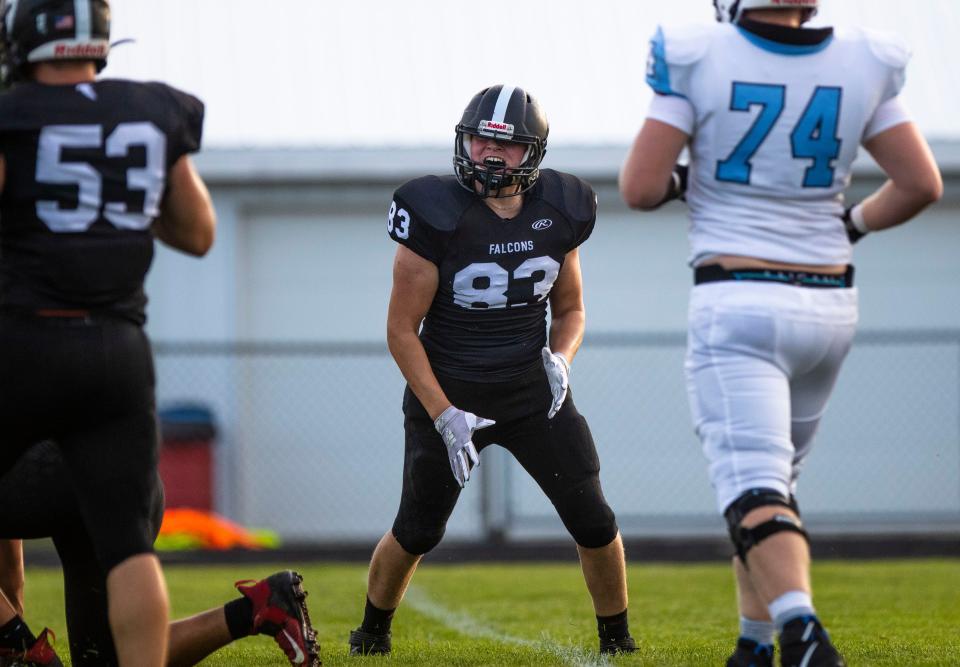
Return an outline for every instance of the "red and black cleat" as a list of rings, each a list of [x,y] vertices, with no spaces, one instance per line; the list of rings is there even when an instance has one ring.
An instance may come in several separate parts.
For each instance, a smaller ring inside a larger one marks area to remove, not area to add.
[[[34,643],[24,650],[14,650],[6,648],[0,648],[0,667],[64,667],[62,663],[56,654],[51,643],[51,637],[55,642],[55,636],[51,630],[45,627]]]
[[[307,594],[302,585],[302,577],[296,572],[286,570],[272,575],[260,581],[245,580],[236,582],[235,586],[241,594],[253,603],[253,633],[272,636],[286,655],[292,665],[308,667],[319,667],[321,663],[316,633],[311,625],[305,599]]]

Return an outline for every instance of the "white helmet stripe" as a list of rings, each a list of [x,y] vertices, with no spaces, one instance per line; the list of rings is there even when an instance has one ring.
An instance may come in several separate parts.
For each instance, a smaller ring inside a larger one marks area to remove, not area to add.
[[[8,3],[8,11],[6,15],[6,27],[8,35],[12,34],[18,4],[19,0],[10,0]]]
[[[74,0],[75,14],[75,20],[76,24],[75,29],[76,40],[79,42],[85,42],[90,41],[92,30],[91,9],[89,0]]]
[[[504,122],[506,112],[511,98],[516,88],[515,86],[504,86],[501,91],[496,103],[493,116],[490,120],[494,122],[500,123]]]

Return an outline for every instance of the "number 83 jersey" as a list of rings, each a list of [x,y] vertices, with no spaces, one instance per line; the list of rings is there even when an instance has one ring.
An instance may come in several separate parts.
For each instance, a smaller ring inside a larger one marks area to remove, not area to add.
[[[646,81],[660,97],[653,103],[649,117],[671,124],[690,135],[691,170],[687,196],[691,220],[691,263],[696,264],[709,255],[732,254],[800,264],[844,264],[850,261],[851,249],[842,225],[843,191],[849,184],[852,164],[863,141],[905,119],[902,110],[883,113],[884,104],[895,99],[902,87],[909,53],[897,40],[868,30],[794,29],[743,21],[739,24],[693,25],[659,29],[652,40]]]
[[[143,282],[153,257],[153,237],[149,227],[159,214],[169,168],[183,155],[200,149],[204,105],[198,99],[163,84],[112,80],[70,85],[47,85],[31,82],[18,84],[0,96],[0,150],[6,163],[6,177],[0,204],[0,305],[28,309],[79,309],[113,313],[138,322],[145,320]]]
[[[534,187],[525,193],[522,210],[514,219],[501,219],[479,197],[461,187],[454,176],[428,176],[408,182],[397,190],[388,213],[387,229],[391,238],[438,266],[439,280],[437,292],[424,320],[420,336],[435,374],[468,381],[491,382],[515,379],[540,361],[540,350],[546,343],[546,311],[549,295],[563,265],[566,254],[588,239],[596,219],[596,198],[589,184],[571,175],[544,169]]]

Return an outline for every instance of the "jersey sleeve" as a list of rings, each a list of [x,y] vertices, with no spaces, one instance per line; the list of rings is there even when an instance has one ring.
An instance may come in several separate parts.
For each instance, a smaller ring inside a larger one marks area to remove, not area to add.
[[[171,166],[184,155],[194,153],[200,150],[205,112],[205,107],[202,101],[194,96],[174,88],[167,86],[166,90],[172,104],[171,114],[172,118],[170,133],[168,137],[168,158]]]
[[[904,106],[900,97],[894,97],[880,104],[868,122],[864,130],[862,141],[866,141],[879,134],[893,127],[912,120],[910,113]]]
[[[388,210],[387,223],[387,232],[391,239],[408,248],[418,255],[437,265],[441,262],[449,233],[443,231],[437,228],[414,207],[415,202],[411,203],[402,188],[396,192]]]
[[[583,203],[584,210],[588,211],[588,215],[583,217],[583,219],[574,221],[575,238],[575,242],[571,250],[578,247],[586,241],[591,235],[595,227],[598,199],[596,194],[591,187],[584,182],[586,189],[584,193],[585,200]]]
[[[595,226],[597,210],[597,197],[591,185],[584,180],[571,174],[544,168],[541,172],[539,187],[540,195],[548,204],[561,213],[569,223],[571,231],[571,243],[567,251],[575,249],[589,238]]]
[[[672,126],[689,135],[693,135],[696,123],[696,112],[691,102],[685,98],[677,96],[655,94],[648,109],[647,118],[659,121]]]
[[[670,27],[659,26],[650,41],[650,51],[647,64],[646,81],[656,94],[688,98],[691,74],[696,64],[706,53],[709,40],[709,36],[704,26]]]

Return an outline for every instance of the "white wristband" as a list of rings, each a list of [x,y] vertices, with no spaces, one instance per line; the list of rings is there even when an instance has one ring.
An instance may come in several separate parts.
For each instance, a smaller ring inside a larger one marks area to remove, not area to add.
[[[850,211],[850,219],[853,226],[859,233],[866,235],[871,231],[867,226],[864,219],[863,210],[863,206],[860,204],[856,204]]]

